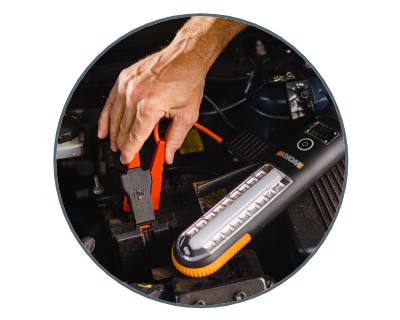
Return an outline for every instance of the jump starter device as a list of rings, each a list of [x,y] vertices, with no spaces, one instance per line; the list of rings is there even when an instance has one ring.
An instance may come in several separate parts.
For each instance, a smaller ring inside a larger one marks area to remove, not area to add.
[[[191,277],[205,277],[215,272],[220,268],[240,250],[268,224],[281,213],[297,198],[343,157],[345,153],[345,147],[342,131],[333,104],[330,108],[324,110],[324,115],[313,122],[298,133],[272,155],[267,158],[265,162],[256,165],[256,169],[234,189],[182,233],[176,241],[172,249],[172,259],[175,266],[181,273]]]

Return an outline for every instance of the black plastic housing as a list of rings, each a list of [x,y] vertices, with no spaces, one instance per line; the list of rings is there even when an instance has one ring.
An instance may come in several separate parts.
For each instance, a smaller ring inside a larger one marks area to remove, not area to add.
[[[275,149],[275,145],[271,142],[265,139],[259,135],[253,132],[246,128],[243,128],[231,137],[222,141],[222,145],[232,152],[237,158],[243,162],[248,164],[252,164],[260,162],[265,160]]]
[[[200,268],[211,264],[248,232],[253,238],[268,224],[281,213],[299,196],[311,186],[326,172],[340,160],[345,155],[345,147],[341,127],[339,122],[327,117],[320,117],[316,121],[337,133],[336,137],[327,144],[306,132],[315,122],[308,125],[280,148],[276,154],[267,158],[266,162],[271,164],[295,181],[295,182],[273,201],[252,220],[241,228],[240,232],[237,233],[211,255],[201,260],[195,261],[189,261],[184,258],[175,245],[173,250],[174,256],[178,263],[188,268]],[[306,150],[299,148],[299,142],[305,139],[312,141],[312,146]],[[290,157],[283,158],[281,153],[286,153]]]

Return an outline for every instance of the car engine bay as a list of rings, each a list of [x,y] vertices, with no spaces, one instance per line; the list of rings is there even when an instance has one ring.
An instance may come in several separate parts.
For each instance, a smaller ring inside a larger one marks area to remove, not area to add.
[[[205,277],[189,277],[179,272],[172,263],[171,250],[178,236],[203,214],[207,212],[237,185],[237,181],[233,181],[218,190],[200,198],[196,196],[196,188],[208,181],[228,174],[255,162],[242,150],[237,150],[227,144],[244,128],[272,146],[268,153],[260,154],[256,161],[263,161],[305,127],[334,108],[326,89],[312,68],[294,50],[273,36],[254,27],[249,27],[233,39],[217,59],[207,74],[198,122],[224,140],[226,145],[220,144],[204,132],[194,127],[189,133],[180,150],[176,152],[173,165],[163,165],[159,210],[154,211],[154,219],[150,226],[136,223],[135,213],[124,211],[124,192],[120,176],[127,173],[127,167],[120,162],[120,152],[111,152],[109,139],[99,140],[96,135],[99,116],[111,89],[121,70],[167,45],[187,19],[183,18],[167,21],[147,27],[128,36],[112,47],[98,59],[84,76],[75,90],[68,104],[60,130],[57,149],[57,173],[59,189],[66,214],[77,236],[93,258],[108,272],[135,290],[154,298],[189,305],[211,305],[241,300],[269,289],[293,273],[314,252],[333,221],[341,198],[345,174],[345,158],[340,159],[322,175],[239,252],[216,272]],[[151,134],[140,152],[141,168],[149,169],[157,143]],[[167,119],[160,122],[158,128],[159,135],[164,136],[169,123]]]

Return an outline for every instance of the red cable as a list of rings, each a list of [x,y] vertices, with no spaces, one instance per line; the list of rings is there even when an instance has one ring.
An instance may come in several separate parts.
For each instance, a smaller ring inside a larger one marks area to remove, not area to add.
[[[217,142],[222,143],[223,139],[218,136],[214,133],[212,132],[208,129],[201,125],[197,123],[196,122],[193,126],[197,128],[205,133],[217,141]]]
[[[156,143],[158,143],[160,140],[158,130],[159,124],[161,120],[163,120],[162,118],[154,127],[154,138]]]
[[[217,141],[217,142],[222,143],[223,139],[221,138],[211,131],[203,126],[197,123],[196,122],[193,126],[197,128],[205,133]],[[166,117],[164,117],[155,125],[154,130],[154,138],[157,144],[160,140],[158,131],[159,123]]]
[[[166,117],[162,117],[157,123],[154,127],[154,137],[156,144],[158,144],[160,140],[159,135],[158,129],[159,125],[159,124],[162,120],[167,119]]]

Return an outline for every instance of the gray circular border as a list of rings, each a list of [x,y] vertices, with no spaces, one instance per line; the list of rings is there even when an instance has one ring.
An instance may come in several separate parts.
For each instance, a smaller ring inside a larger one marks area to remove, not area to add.
[[[196,14],[188,14],[178,15],[156,20],[146,24],[131,31],[122,36],[104,49],[88,66],[77,80],[68,97],[65,103],[60,117],[55,137],[53,161],[54,165],[54,175],[55,183],[60,204],[67,222],[76,239],[82,248],[91,259],[108,275],[120,284],[135,293],[158,302],[180,307],[195,308],[211,308],[227,306],[232,304],[245,302],[268,292],[281,285],[297,273],[315,254],[324,242],[331,230],[337,218],[343,199],[347,184],[348,170],[349,163],[347,139],[343,122],[339,109],[331,91],[322,77],[313,65],[309,62],[307,58],[303,55],[292,45],[278,35],[267,29],[258,25],[245,20],[229,16],[213,14],[198,13]],[[58,183],[56,152],[57,148],[58,134],[61,125],[62,119],[70,100],[75,90],[86,73],[95,63],[98,59],[112,47],[119,42],[134,33],[149,26],[172,19],[192,17],[194,16],[207,16],[223,18],[239,21],[259,29],[272,35],[283,42],[293,50],[309,64],[320,80],[329,94],[337,112],[342,130],[345,146],[345,158],[346,164],[343,188],[340,200],[335,214],[333,220],[324,236],[316,248],[302,264],[288,276],[270,288],[266,290],[243,300],[236,301],[215,305],[206,306],[187,305],[175,303],[151,297],[135,290],[111,274],[94,259],[84,247],[79,238],[75,232],[69,219],[62,201]]]

